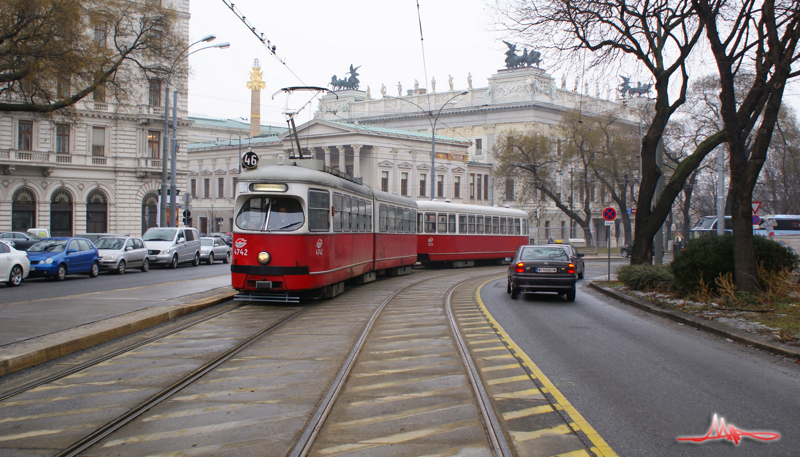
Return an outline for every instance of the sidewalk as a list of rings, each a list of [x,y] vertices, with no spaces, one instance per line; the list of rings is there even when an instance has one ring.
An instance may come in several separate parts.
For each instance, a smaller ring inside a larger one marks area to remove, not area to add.
[[[79,324],[73,318],[71,324],[62,322],[60,330],[27,338],[19,338],[20,332],[31,332],[31,324],[18,326],[16,338],[0,347],[0,376],[20,370],[142,330],[232,299],[236,292],[230,286],[214,287],[219,285],[212,282],[203,290],[191,289],[193,293],[148,303],[138,309],[120,314],[107,313],[105,317]],[[38,315],[33,324],[46,318]],[[83,322],[87,321],[86,316],[80,316]],[[49,320],[59,320],[57,315]],[[3,336],[8,341],[9,337]]]
[[[768,340],[762,336],[741,330],[722,323],[701,318],[694,315],[662,308],[654,305],[646,301],[620,292],[596,282],[606,280],[606,275],[594,278],[587,286],[603,294],[620,302],[673,321],[696,328],[739,343],[789,358],[800,359],[800,347],[785,344]],[[612,273],[612,280],[617,278]]]

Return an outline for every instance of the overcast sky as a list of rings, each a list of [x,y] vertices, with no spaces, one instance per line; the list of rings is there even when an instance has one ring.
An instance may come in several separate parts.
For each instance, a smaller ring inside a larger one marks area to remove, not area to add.
[[[226,41],[232,43],[229,49],[206,49],[190,56],[189,114],[220,118],[250,118],[250,90],[245,87],[254,59],[259,59],[267,88],[261,92],[261,124],[286,125],[283,111],[288,97],[282,93],[271,99],[274,93],[284,87],[303,85],[326,86],[334,75],[341,79],[346,78],[350,65],[359,66],[360,89],[370,88],[372,98],[380,98],[381,84],[386,86],[388,95],[397,96],[397,83],[402,83],[403,93],[418,80],[420,87],[430,88],[430,78],[436,78],[436,92],[448,91],[448,76],[453,75],[455,91],[467,89],[467,74],[471,72],[474,88],[487,87],[487,78],[504,67],[506,46],[502,39],[514,40],[496,31],[487,0],[419,0],[424,44],[424,61],[416,0],[295,0],[291,1],[231,0],[253,26],[277,47],[277,56],[285,61],[285,65],[272,56],[222,0],[191,0],[190,40],[195,41],[209,34],[218,36],[214,44]],[[310,93],[297,93],[288,98],[290,110],[300,109],[310,98]],[[298,125],[309,121],[318,103],[314,102],[295,118]],[[798,109],[798,82],[788,87],[789,102]],[[541,66],[559,80],[564,70],[550,66],[546,60]],[[616,87],[619,81],[616,75],[610,75],[599,85]],[[568,88],[580,73],[567,70]]]

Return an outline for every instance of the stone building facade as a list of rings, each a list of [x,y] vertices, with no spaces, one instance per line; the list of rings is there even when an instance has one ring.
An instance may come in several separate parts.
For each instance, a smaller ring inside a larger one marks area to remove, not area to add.
[[[164,81],[148,80],[143,73],[133,98],[124,104],[110,97],[95,101],[91,95],[75,104],[70,115],[57,114],[45,116],[28,113],[0,112],[0,231],[22,230],[33,227],[49,229],[53,237],[102,232],[141,234],[147,227],[156,225],[158,196],[161,183],[164,142],[164,97],[169,95],[172,106],[172,94],[165,94]],[[185,141],[187,137],[187,80],[172,81],[171,88],[178,87],[178,141]],[[177,1],[170,4],[178,13],[177,31],[187,42],[189,35],[189,1]],[[183,174],[187,164],[186,150],[179,150],[178,173]]]

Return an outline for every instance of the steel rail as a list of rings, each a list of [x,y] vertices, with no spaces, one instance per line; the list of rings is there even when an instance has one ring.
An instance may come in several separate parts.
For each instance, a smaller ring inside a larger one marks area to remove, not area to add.
[[[265,328],[181,379],[138,405],[117,418],[107,423],[79,441],[57,454],[58,457],[74,457],[138,417],[150,409],[197,380],[254,343],[264,336],[280,327],[311,307],[316,301],[300,309],[283,319]]]
[[[475,278],[470,278],[454,285],[447,292],[444,305],[452,331],[454,336],[471,384],[486,425],[486,430],[496,456],[510,457],[514,455],[511,450],[495,410],[468,349],[455,320],[451,307],[451,297],[456,288],[469,281],[475,280]]]
[[[229,309],[217,312],[208,316],[138,342],[127,346],[86,362],[80,364],[73,367],[28,383],[24,385],[0,394],[0,402],[25,392],[81,371],[103,362],[117,356],[133,350],[157,340],[192,327],[199,324],[244,306],[247,303],[241,303]]]

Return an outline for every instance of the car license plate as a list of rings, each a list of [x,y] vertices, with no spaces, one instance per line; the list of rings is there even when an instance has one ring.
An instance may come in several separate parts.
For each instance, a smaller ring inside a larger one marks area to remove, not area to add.
[[[557,268],[537,268],[536,271],[540,273],[555,273],[557,272]]]
[[[256,281],[256,288],[261,289],[272,289],[272,282],[270,281]]]

